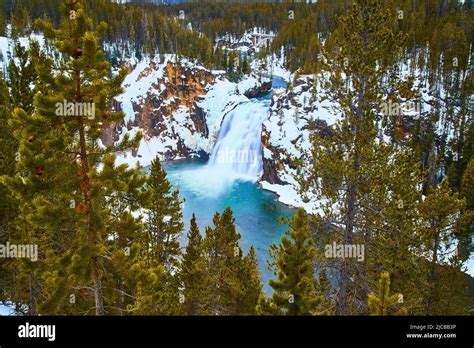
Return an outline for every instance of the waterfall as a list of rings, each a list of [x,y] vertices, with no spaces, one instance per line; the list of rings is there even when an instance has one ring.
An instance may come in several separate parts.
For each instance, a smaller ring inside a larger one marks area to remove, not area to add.
[[[225,116],[217,139],[207,164],[198,169],[182,173],[182,184],[199,196],[217,196],[230,189],[235,181],[257,181],[259,173],[263,170],[262,155],[261,132],[262,123],[268,115],[271,95],[264,97],[251,99],[240,104]]]
[[[211,153],[207,167],[211,171],[237,179],[256,181],[263,168],[262,161],[261,126],[268,114],[269,103],[268,99],[252,99],[239,105],[224,118],[218,138]]]

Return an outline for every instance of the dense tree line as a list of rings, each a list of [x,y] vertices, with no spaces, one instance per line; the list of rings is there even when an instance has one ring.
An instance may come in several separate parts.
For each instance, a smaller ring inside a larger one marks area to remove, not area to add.
[[[108,45],[110,59],[136,54],[140,58],[145,54],[166,53],[178,53],[188,57],[196,58],[207,65],[222,68],[223,64],[214,46],[216,39],[227,34],[239,37],[248,29],[257,28],[278,33],[269,50],[278,56],[284,55],[286,66],[292,71],[298,70],[303,73],[312,73],[318,69],[318,55],[320,51],[320,41],[325,40],[333,41],[332,34],[337,24],[337,19],[348,7],[348,2],[344,0],[332,1],[326,0],[310,3],[286,1],[282,2],[250,2],[240,1],[228,3],[207,1],[180,4],[171,6],[154,4],[144,1],[137,1],[125,4],[118,4],[109,0],[87,0],[85,4],[85,10],[95,23],[108,22],[107,34],[102,38]],[[408,39],[404,46],[407,55],[420,51],[428,43],[441,53],[449,43],[444,43],[441,31],[448,31],[455,35],[462,35],[468,41],[473,37],[472,10],[470,1],[461,4],[458,0],[443,1],[439,0],[421,1],[405,0],[392,3],[394,10],[401,11],[402,20],[398,21],[397,29],[408,34]],[[52,20],[55,25],[59,25],[59,16],[60,0],[18,1],[5,1],[1,4],[0,19],[0,33],[5,33],[6,23],[12,23],[13,35],[24,34],[34,29],[33,22],[36,18],[46,18]],[[437,57],[433,55],[431,61],[438,62]],[[195,31],[188,29],[189,24]],[[431,49],[430,55],[436,53]]]
[[[334,2],[327,0],[314,4],[286,1],[281,3],[238,1],[228,3],[208,1],[185,3],[173,6],[152,4],[146,1],[136,1],[124,4],[118,4],[110,0],[86,0],[84,4],[85,11],[97,24],[103,21],[108,24],[106,35],[102,39],[108,46],[109,59],[113,59],[135,55],[140,59],[143,55],[159,53],[177,53],[187,57],[196,58],[206,65],[221,68],[225,67],[220,51],[214,47],[217,38],[230,34],[237,38],[246,31],[255,27],[278,33],[276,44],[292,51],[292,46],[296,45],[296,51],[306,46],[310,41],[314,42],[313,34],[317,31],[328,33],[335,29],[335,15],[340,14],[344,6],[344,1]],[[56,27],[60,18],[59,11],[61,0],[41,0],[37,1],[27,0],[11,1],[7,0],[1,5],[0,18],[0,33],[5,33],[7,23],[12,23],[12,33],[14,37],[26,35],[34,29],[33,21],[38,18],[51,20]],[[290,59],[289,66],[294,67],[301,62],[301,58]],[[190,24],[194,31],[188,29]],[[317,26],[310,23],[317,22]],[[307,56],[306,59],[315,58]]]

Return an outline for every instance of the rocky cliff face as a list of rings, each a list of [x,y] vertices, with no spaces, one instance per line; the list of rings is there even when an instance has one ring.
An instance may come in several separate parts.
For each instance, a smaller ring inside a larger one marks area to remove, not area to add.
[[[271,184],[279,184],[284,185],[289,184],[280,178],[279,173],[284,170],[284,160],[280,160],[279,149],[271,143],[271,134],[267,130],[264,124],[262,126],[262,145],[267,154],[265,157],[265,151],[263,158],[263,169],[262,180],[267,182]]]
[[[187,157],[199,153],[201,149],[192,149],[184,137],[192,137],[196,134],[207,139],[209,133],[204,112],[197,104],[205,95],[209,86],[214,83],[216,76],[206,69],[197,69],[188,65],[171,63],[169,61],[159,67],[155,62],[149,62],[146,66],[139,64],[133,68],[126,82],[124,95],[120,96],[114,105],[116,110],[122,110],[126,112],[125,124],[117,125],[104,130],[103,143],[107,145],[118,140],[121,133],[135,129],[139,129],[147,140],[154,138],[166,140],[167,145],[158,153],[165,158]],[[128,92],[140,84],[146,84],[144,93],[139,96]]]
[[[260,85],[250,89],[245,92],[244,95],[248,98],[254,98],[260,95],[261,94],[268,92],[272,89],[272,85],[271,81],[267,82],[264,82]]]
[[[254,77],[248,77],[238,83],[232,83],[225,78],[222,72],[209,70],[185,60],[177,63],[169,56],[161,63],[151,60],[145,60],[130,67],[130,72],[124,82],[124,93],[118,97],[114,106],[116,110],[122,110],[125,114],[124,122],[104,130],[103,143],[108,145],[116,141],[126,133],[132,135],[139,131],[143,133],[144,138],[138,149],[131,154],[124,154],[120,161],[131,163],[139,161],[146,166],[156,155],[163,160],[170,159],[196,157],[206,157],[210,152],[218,135],[222,121],[226,114],[236,106],[258,91],[267,91],[270,87],[268,80],[261,83]]]

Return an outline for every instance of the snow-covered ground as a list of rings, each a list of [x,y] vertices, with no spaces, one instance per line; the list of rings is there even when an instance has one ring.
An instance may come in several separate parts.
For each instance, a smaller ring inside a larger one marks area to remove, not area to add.
[[[12,306],[1,304],[0,305],[0,316],[8,316],[13,315],[15,314],[14,307]]]

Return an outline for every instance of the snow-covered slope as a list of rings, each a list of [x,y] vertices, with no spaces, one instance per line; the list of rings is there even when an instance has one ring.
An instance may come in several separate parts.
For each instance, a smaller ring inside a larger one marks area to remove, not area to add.
[[[301,154],[301,149],[308,149],[310,145],[308,140],[309,134],[307,127],[309,119],[317,120],[318,127],[321,132],[330,131],[329,126],[335,122],[336,118],[329,111],[331,106],[328,101],[321,102],[317,96],[314,87],[314,77],[307,75],[299,78],[293,82],[293,86],[288,89],[278,89],[274,91],[269,118],[262,124],[262,133],[264,172],[261,184],[263,188],[274,192],[278,195],[281,202],[296,207],[303,207],[309,212],[314,212],[314,202],[305,203],[298,192],[299,186],[293,177],[294,171],[287,159],[288,155],[298,158]]]
[[[183,157],[206,156],[210,153],[218,136],[223,118],[239,104],[248,101],[245,92],[259,87],[267,81],[250,76],[238,83],[229,82],[220,71],[212,71],[186,60],[176,63],[174,57],[166,55],[164,61],[160,63],[157,59],[145,59],[134,66],[124,82],[124,93],[117,98],[118,106],[125,112],[125,123],[116,127],[114,132],[104,139],[105,144],[118,140],[126,133],[132,135],[139,131],[143,133],[144,137],[137,152],[120,155],[118,163],[123,163],[149,165],[152,159],[158,156],[162,159],[174,159]]]

